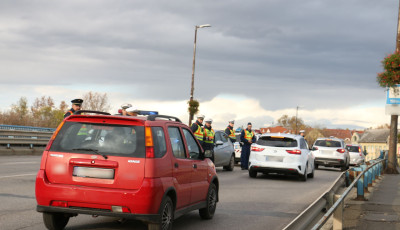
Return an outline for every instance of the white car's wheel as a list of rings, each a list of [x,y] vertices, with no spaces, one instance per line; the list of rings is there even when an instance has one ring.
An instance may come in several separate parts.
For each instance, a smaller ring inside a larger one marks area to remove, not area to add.
[[[301,174],[299,175],[299,179],[302,181],[307,181],[307,174],[308,162],[305,167],[304,174],[303,175]]]

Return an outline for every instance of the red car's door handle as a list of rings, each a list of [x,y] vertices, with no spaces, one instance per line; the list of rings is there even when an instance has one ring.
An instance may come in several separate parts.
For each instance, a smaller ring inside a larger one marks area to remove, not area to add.
[[[180,167],[179,166],[178,163],[175,163],[174,166],[176,168]]]
[[[197,164],[193,164],[193,168],[197,168]]]

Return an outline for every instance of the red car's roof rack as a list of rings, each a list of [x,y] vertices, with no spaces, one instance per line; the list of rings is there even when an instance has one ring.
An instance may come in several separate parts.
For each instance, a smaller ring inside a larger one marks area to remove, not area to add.
[[[176,117],[165,115],[148,115],[147,118],[147,120],[154,121],[157,119],[155,118],[164,118],[170,120],[174,119],[175,121],[180,122],[182,123],[180,119]]]

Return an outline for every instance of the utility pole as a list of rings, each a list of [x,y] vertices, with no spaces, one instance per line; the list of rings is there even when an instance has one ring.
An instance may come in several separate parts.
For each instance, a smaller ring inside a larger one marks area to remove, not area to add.
[[[295,133],[294,133],[296,136],[297,132],[297,124],[298,110],[299,106],[297,106],[296,109],[295,125]]]
[[[385,171],[386,173],[391,174],[398,174],[397,167],[396,152],[397,154],[397,135],[398,119],[398,115],[391,115],[390,133],[389,144],[388,165]],[[396,42],[396,52],[399,52],[400,46],[400,2],[399,0],[398,21],[397,31]]]
[[[203,25],[196,25],[195,28],[194,45],[193,57],[192,72],[191,86],[190,97],[190,102],[193,101],[194,87],[194,83],[195,65],[196,50],[197,36],[197,31],[199,28],[210,27],[212,26],[209,24],[205,24]],[[193,119],[193,114],[191,113],[189,113],[189,126],[191,126],[191,123]]]

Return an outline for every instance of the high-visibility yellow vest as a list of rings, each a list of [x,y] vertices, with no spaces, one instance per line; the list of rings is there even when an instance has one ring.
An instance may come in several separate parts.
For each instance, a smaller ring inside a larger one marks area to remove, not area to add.
[[[82,126],[77,134],[78,135],[88,135],[88,131],[86,125],[82,125]]]
[[[204,133],[203,128],[199,125],[197,123],[198,128],[195,132],[194,134],[199,141],[203,141],[204,137]]]
[[[215,132],[213,129],[209,130],[211,129],[204,128],[204,138],[205,136],[204,142],[207,143],[212,143],[214,142]]]
[[[232,130],[228,125],[228,129],[230,130],[229,138],[236,139],[236,136],[234,130],[233,132],[233,128]]]
[[[253,131],[249,132],[246,128],[245,133],[245,137],[244,135],[245,139],[248,139],[246,140],[251,141],[254,135],[254,132]]]

